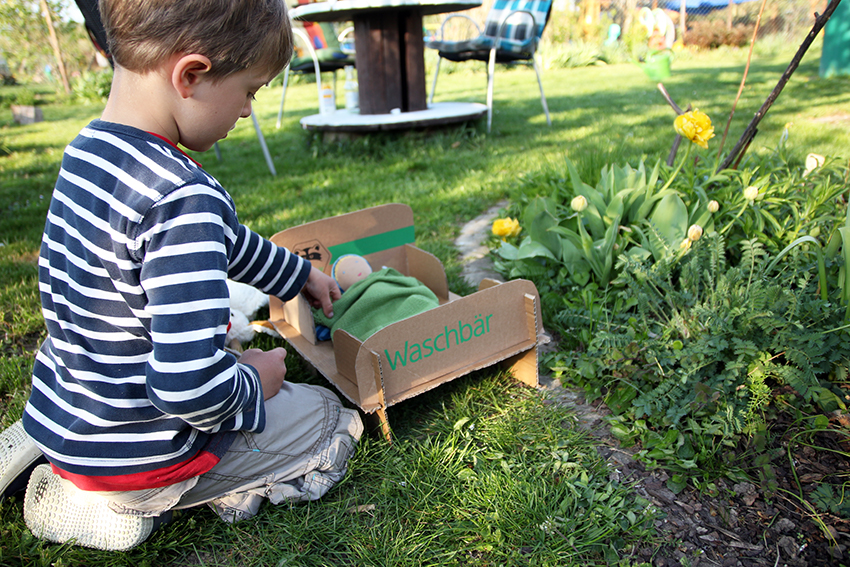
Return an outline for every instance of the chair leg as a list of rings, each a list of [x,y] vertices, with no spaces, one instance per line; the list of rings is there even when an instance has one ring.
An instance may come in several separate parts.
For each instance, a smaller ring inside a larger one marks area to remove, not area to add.
[[[438,58],[431,89],[430,96],[428,102],[429,105],[433,103],[434,96],[441,62],[442,58],[438,56]]]
[[[317,55],[309,37],[303,30],[294,27],[292,30],[293,35],[293,39],[298,39],[302,41],[311,57],[313,64],[317,87],[317,95],[319,107],[321,109],[322,90],[321,71]],[[285,94],[286,83],[284,83],[284,92]],[[281,110],[283,105],[283,100],[281,103]]]
[[[541,77],[538,66],[535,54],[532,58],[532,64],[536,74],[541,96],[542,105],[544,110],[548,126],[552,126],[552,122],[550,116],[547,102],[544,94]]]
[[[493,88],[495,65],[496,50],[491,48],[487,71],[488,77],[487,102],[487,133],[490,133],[491,129],[493,100]]]
[[[268,167],[272,175],[276,177],[276,171],[273,163],[258,121],[254,112],[252,112],[251,115],[253,122],[261,147],[265,159]]]
[[[287,89],[290,70],[289,64],[287,64],[284,70],[283,86],[281,98],[279,110],[276,126],[279,129],[281,125],[285,97]]]

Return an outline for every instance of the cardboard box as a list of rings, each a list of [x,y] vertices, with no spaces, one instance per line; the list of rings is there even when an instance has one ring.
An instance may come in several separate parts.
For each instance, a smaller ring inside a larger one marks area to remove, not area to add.
[[[350,253],[363,255],[376,270],[386,266],[418,279],[434,292],[440,303],[439,307],[389,325],[362,341],[339,329],[331,341],[317,341],[312,311],[301,295],[285,304],[275,297],[270,297],[270,322],[294,349],[365,413],[376,414],[387,439],[390,434],[387,410],[391,406],[466,374],[499,363],[508,364],[515,378],[533,387],[538,385],[538,345],[543,335],[538,293],[534,284],[524,279],[503,283],[485,279],[478,291],[464,298],[450,292],[442,263],[434,256],[414,246],[413,212],[408,205],[388,204],[309,223],[281,231],[270,240],[308,259],[316,267],[329,274],[334,258]]]

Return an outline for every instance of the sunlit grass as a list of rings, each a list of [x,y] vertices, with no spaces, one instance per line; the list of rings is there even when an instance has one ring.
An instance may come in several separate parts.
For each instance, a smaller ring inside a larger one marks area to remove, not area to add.
[[[29,537],[21,519],[21,499],[0,503],[0,564],[184,565],[508,565],[602,565],[616,554],[625,558],[639,541],[652,542],[642,503],[634,501],[627,486],[612,484],[589,439],[575,429],[568,414],[490,370],[390,409],[397,442],[390,446],[375,435],[364,438],[346,479],[318,503],[266,508],[256,519],[228,527],[206,509],[189,512],[133,552],[115,554],[44,544]],[[569,159],[593,171],[607,163],[646,160],[649,166],[666,156],[673,138],[673,112],[637,64],[622,64],[575,69],[546,69],[543,80],[554,126],[546,127],[533,70],[525,68],[496,72],[493,132],[487,134],[482,123],[436,131],[378,135],[332,142],[301,129],[298,119],[318,111],[315,83],[297,80],[288,91],[282,127],[275,129],[281,86],[261,90],[254,108],[278,173],[274,178],[268,171],[251,120],[243,120],[219,146],[221,162],[212,151],[193,156],[230,191],[242,222],[266,236],[290,226],[383,203],[404,201],[414,209],[417,245],[436,254],[446,266],[452,290],[465,290],[453,241],[461,226],[499,201],[518,198],[522,179]],[[37,255],[49,197],[66,143],[101,110],[97,106],[45,105],[45,123],[15,126],[7,109],[0,110],[0,141],[11,153],[0,157],[0,342],[0,408],[3,426],[20,416],[28,389],[28,376],[43,329],[37,291]],[[850,117],[850,78],[820,79],[817,75],[819,48],[816,44],[763,121],[749,152],[772,152],[788,124],[788,149],[801,161],[808,152],[847,157]],[[746,59],[746,50],[678,56],[666,88],[681,107],[691,104],[711,116],[718,135],[711,145],[712,158],[729,115]],[[754,58],[747,89],[738,104],[725,147],[730,149],[774,86],[792,56],[793,46],[778,54],[774,49]],[[485,101],[486,78],[482,65],[471,64],[440,76],[435,100]],[[310,380],[304,364],[292,355],[287,365],[293,380]],[[264,349],[279,343],[264,337],[259,343]]]

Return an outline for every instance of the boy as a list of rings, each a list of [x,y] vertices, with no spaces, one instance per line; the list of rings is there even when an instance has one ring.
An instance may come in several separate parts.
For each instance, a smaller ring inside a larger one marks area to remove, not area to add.
[[[60,543],[74,538],[78,544],[105,549],[125,549],[142,542],[172,510],[209,503],[226,522],[253,516],[264,497],[274,502],[318,499],[341,478],[363,428],[358,413],[343,408],[335,395],[322,387],[285,383],[284,350],[247,350],[238,360],[223,349],[229,316],[227,277],[287,300],[300,292],[330,316],[339,292],[335,282],[303,259],[261,238],[238,222],[232,201],[224,189],[176,145],[204,152],[231,130],[238,118],[250,116],[253,94],[282,70],[292,53],[291,26],[282,0],[100,0],[100,9],[115,67],[113,84],[102,118],[89,124],[67,148],[47,218],[40,258],[40,289],[48,336],[35,361],[32,392],[23,417],[23,428],[51,463],[34,469],[23,505],[26,523],[35,535]]]

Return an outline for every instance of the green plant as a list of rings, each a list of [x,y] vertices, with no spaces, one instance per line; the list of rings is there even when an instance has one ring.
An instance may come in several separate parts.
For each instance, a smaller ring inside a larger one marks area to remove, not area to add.
[[[815,238],[828,235],[832,239],[837,231],[837,222],[846,216],[847,199],[844,195],[848,190],[846,179],[848,168],[831,159],[823,166],[809,172],[791,162],[781,149],[774,155],[751,159],[745,168],[722,172],[723,178],[716,177],[701,187],[707,197],[719,202],[719,210],[714,216],[714,224],[719,233],[725,236],[731,248],[735,250],[742,241],[756,236],[770,253],[775,254],[799,238],[807,235]]]
[[[35,92],[28,88],[22,88],[17,90],[14,97],[12,104],[24,106],[31,106],[36,104],[36,99]]]
[[[602,288],[612,280],[615,256],[625,251],[628,240],[622,227],[640,223],[647,219],[653,208],[669,191],[655,191],[659,168],[658,163],[648,177],[642,162],[636,170],[628,165],[622,167],[613,165],[603,168],[597,186],[592,187],[582,181],[573,163],[567,158],[566,165],[573,190],[568,190],[565,184],[555,187],[552,196],[533,198],[522,212],[522,224],[528,233],[518,247],[504,242],[495,252],[502,261],[498,265],[512,277],[527,275],[534,276],[539,265],[551,262],[563,268],[570,279],[578,285],[586,285],[591,277]]]
[[[562,44],[546,43],[540,51],[541,62],[544,68],[570,68],[583,67],[593,65],[600,61],[603,55],[603,51],[597,42],[591,43],[579,40]]]
[[[693,241],[698,240],[704,231],[713,231],[714,224],[707,197],[702,189],[694,190],[689,197],[690,209],[680,194],[670,187],[682,166],[668,176],[668,182],[656,189],[662,165],[658,162],[648,176],[642,161],[637,167],[608,165],[602,168],[599,181],[594,188],[583,182],[574,164],[567,158],[566,165],[572,187],[570,192],[566,183],[555,185],[550,197],[534,197],[525,207],[520,216],[527,233],[518,246],[504,241],[495,252],[499,259],[496,266],[509,276],[538,278],[545,273],[545,266],[555,267],[575,284],[582,286],[591,281],[603,289],[616,277],[615,260],[619,254],[639,259],[653,257],[656,261],[669,257],[681,257]]]
[[[599,328],[584,354],[568,355],[554,368],[566,379],[583,385],[589,396],[602,396],[619,417],[614,432],[625,440],[640,441],[644,448],[640,454],[650,462],[668,467],[679,475],[672,485],[681,489],[683,478],[711,470],[721,447],[732,447],[765,428],[766,415],[776,411],[775,401],[780,394],[784,402],[828,412],[846,406],[830,382],[834,372],[846,372],[849,361],[840,345],[848,336],[835,331],[843,320],[842,304],[824,300],[817,292],[811,266],[796,254],[780,274],[768,277],[771,262],[758,240],[745,241],[740,266],[727,265],[724,239],[715,233],[694,244],[688,256],[678,264],[669,258],[651,263],[621,255],[619,283],[628,295],[637,297],[636,312],[627,322]],[[577,373],[573,359],[577,357],[593,361],[593,373]],[[562,312],[558,321],[571,322],[574,313]],[[830,299],[840,294],[834,286]]]
[[[96,71],[87,71],[81,74],[75,81],[73,87],[73,94],[75,98],[81,101],[91,103],[100,103],[105,102],[109,94],[111,86],[113,74],[111,69]]]

